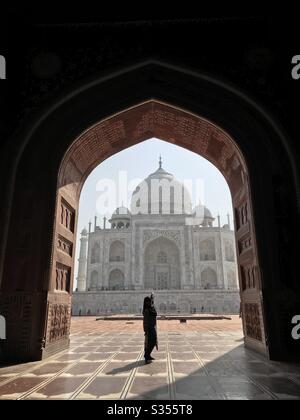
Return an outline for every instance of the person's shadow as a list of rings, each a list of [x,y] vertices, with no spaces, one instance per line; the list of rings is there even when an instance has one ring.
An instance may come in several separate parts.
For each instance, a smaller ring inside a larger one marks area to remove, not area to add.
[[[107,375],[114,375],[132,370],[141,366],[143,366],[145,365],[145,361],[143,360],[139,360],[137,361],[136,361],[126,365],[119,368],[112,369],[111,371],[107,372]]]

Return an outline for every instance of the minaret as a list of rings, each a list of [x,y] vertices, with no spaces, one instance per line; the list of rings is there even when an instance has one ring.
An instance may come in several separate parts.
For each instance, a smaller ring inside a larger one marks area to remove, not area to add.
[[[79,261],[78,271],[77,282],[77,288],[79,292],[86,291],[86,279],[87,257],[87,253],[88,237],[88,233],[86,229],[83,229],[81,233],[80,244],[80,253],[78,261]]]
[[[230,229],[231,226],[230,225],[230,216],[228,212],[227,216],[228,224],[229,231]]]
[[[160,154],[159,159],[159,169],[162,169],[162,159]]]

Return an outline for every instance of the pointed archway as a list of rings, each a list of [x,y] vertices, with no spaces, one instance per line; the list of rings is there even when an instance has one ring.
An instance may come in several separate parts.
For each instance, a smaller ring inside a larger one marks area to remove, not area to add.
[[[71,309],[71,297],[76,229],[80,191],[87,176],[104,159],[132,145],[152,137],[168,141],[197,153],[210,161],[221,171],[228,183],[233,199],[245,338],[245,344],[275,358],[282,358],[291,345],[281,341],[282,331],[275,327],[287,322],[277,309],[283,306],[288,313],[289,301],[279,301],[276,295],[282,276],[274,261],[278,261],[278,240],[273,236],[280,233],[275,224],[278,211],[284,219],[285,207],[275,209],[272,195],[276,192],[279,202],[284,201],[283,192],[295,187],[291,163],[287,166],[291,171],[286,171],[285,162],[289,162],[290,157],[280,137],[270,122],[255,105],[229,88],[209,78],[156,63],[146,63],[135,68],[91,84],[69,96],[46,114],[24,139],[24,151],[16,165],[15,187],[8,216],[10,221],[5,248],[1,280],[0,309],[7,319],[8,338],[4,346],[4,354],[7,359],[27,360],[45,357],[68,346]],[[288,199],[284,204],[292,213],[296,203]],[[60,291],[56,289],[57,278],[63,278]],[[292,291],[294,278],[290,275],[289,282]],[[286,189],[279,186],[290,180]],[[107,93],[109,100],[103,100]],[[286,258],[284,251],[280,257]]]
[[[174,241],[162,236],[160,236],[155,239],[148,241],[142,254],[141,257],[144,261],[144,272],[143,281],[145,289],[154,290],[165,290],[180,289],[181,285],[181,275],[180,252],[178,247]]]
[[[267,352],[265,329],[264,311],[261,293],[261,272],[257,249],[248,169],[244,158],[235,140],[221,128],[205,118],[197,116],[169,104],[154,100],[149,100],[102,121],[87,130],[75,140],[65,156],[60,168],[56,212],[55,234],[61,237],[71,234],[65,230],[65,223],[60,222],[68,209],[72,209],[72,217],[76,218],[79,197],[82,185],[88,174],[102,161],[107,157],[127,147],[152,137],[168,141],[197,153],[211,162],[221,171],[228,183],[232,197],[234,210],[238,261],[245,339],[247,345],[263,352]],[[52,273],[57,269],[55,264],[61,257],[61,251],[54,246],[53,251],[53,262]],[[249,271],[253,277],[251,282],[245,283],[244,278]],[[71,230],[74,247],[75,236]],[[73,266],[69,263],[71,271]],[[54,245],[56,240],[54,235]]]

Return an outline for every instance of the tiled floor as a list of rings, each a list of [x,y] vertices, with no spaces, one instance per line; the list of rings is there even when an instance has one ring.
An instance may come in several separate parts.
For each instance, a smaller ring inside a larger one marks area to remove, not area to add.
[[[236,316],[230,321],[189,321],[185,324],[181,324],[177,321],[158,321],[159,339],[159,351],[154,351],[155,362],[146,366],[143,361],[143,337],[141,321],[97,321],[93,318],[74,318],[72,325],[71,345],[70,349],[41,362],[5,367],[0,367],[0,399],[162,399],[167,400],[202,399],[300,399],[300,365],[291,365],[269,362],[254,352],[244,349],[240,321]]]

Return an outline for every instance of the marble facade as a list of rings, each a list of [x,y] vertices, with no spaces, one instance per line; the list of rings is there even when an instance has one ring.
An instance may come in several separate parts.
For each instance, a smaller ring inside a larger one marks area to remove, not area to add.
[[[234,232],[230,227],[230,221],[222,227],[218,217],[218,226],[214,226],[214,218],[206,207],[200,205],[192,209],[190,198],[183,186],[177,180],[175,185],[185,191],[182,209],[176,212],[177,203],[171,197],[168,203],[170,211],[163,213],[164,200],[160,198],[156,204],[158,210],[154,215],[147,204],[137,212],[133,213],[135,197],[141,207],[141,191],[144,186],[150,186],[150,181],[170,180],[174,182],[175,178],[163,169],[160,162],[159,169],[152,174],[137,188],[132,197],[131,212],[124,206],[117,208],[109,221],[111,227],[99,227],[95,218],[94,231],[90,226],[88,232],[85,228],[81,233],[81,243],[77,284],[77,288],[73,295],[73,315],[94,315],[114,313],[140,313],[144,296],[154,291],[158,310],[163,313],[191,313],[195,312],[218,313],[238,313],[240,306]]]

